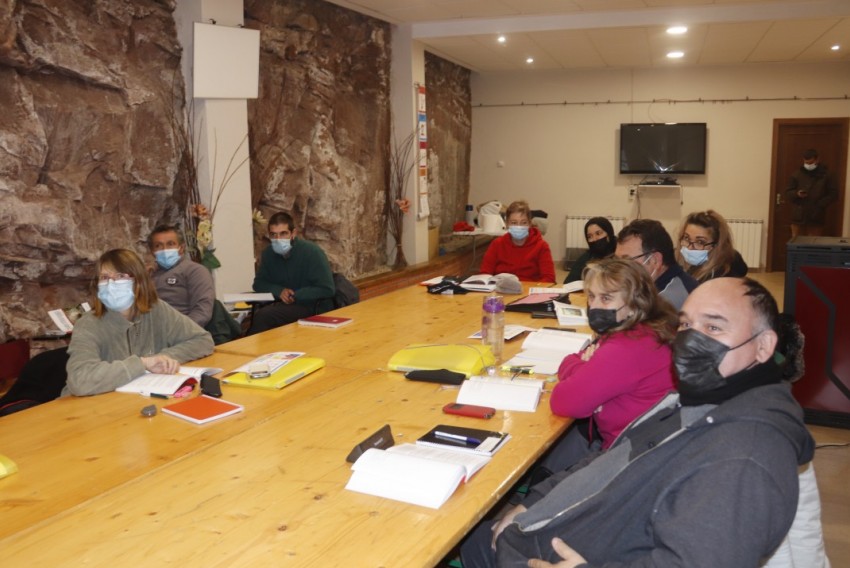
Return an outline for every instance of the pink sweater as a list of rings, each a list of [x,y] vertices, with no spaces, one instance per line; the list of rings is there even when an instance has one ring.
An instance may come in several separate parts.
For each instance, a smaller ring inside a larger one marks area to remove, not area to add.
[[[672,352],[669,346],[659,344],[653,331],[645,325],[639,325],[632,330],[616,333],[602,340],[589,361],[582,361],[579,354],[568,355],[562,362],[558,372],[559,382],[554,388],[550,401],[551,411],[557,415],[578,418],[592,417],[602,436],[603,449],[608,448],[615,439],[628,424],[651,407],[669,391],[674,389],[674,371],[672,363]]]
[[[514,244],[509,233],[495,239],[490,244],[481,263],[480,272],[486,274],[510,273],[515,275],[520,280],[524,281],[555,282],[555,271],[551,253],[548,243],[543,239],[539,229],[531,226],[528,237],[521,247]]]

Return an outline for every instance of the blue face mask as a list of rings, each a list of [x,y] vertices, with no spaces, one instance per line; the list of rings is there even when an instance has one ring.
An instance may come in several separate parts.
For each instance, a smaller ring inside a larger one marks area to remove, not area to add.
[[[154,254],[156,261],[163,269],[167,270],[173,267],[180,261],[181,257],[179,249],[165,249],[154,252]]]
[[[274,252],[281,255],[286,255],[291,249],[291,239],[271,239],[271,245]]]
[[[680,251],[685,261],[692,266],[699,266],[703,264],[707,261],[709,252],[708,250],[692,250],[686,247],[681,247]]]
[[[529,234],[529,226],[512,225],[507,228],[513,240],[519,241],[523,240],[527,238]]]
[[[110,280],[103,283],[99,283],[97,295],[98,298],[108,310],[118,312],[123,312],[132,306],[135,300],[134,287],[134,279],[125,279],[123,280]]]

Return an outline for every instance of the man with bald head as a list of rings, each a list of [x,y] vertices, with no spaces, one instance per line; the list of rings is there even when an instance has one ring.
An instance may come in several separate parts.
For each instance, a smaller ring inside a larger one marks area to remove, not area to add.
[[[798,496],[797,466],[812,460],[814,444],[802,420],[802,410],[791,395],[790,387],[773,356],[777,343],[778,313],[775,300],[763,286],[750,279],[719,278],[706,282],[691,293],[680,311],[680,331],[674,343],[673,356],[679,378],[678,389],[629,426],[606,452],[533,486],[527,497],[489,531],[476,531],[461,549],[464,567],[489,566],[619,566],[756,567],[777,548],[794,520]]]

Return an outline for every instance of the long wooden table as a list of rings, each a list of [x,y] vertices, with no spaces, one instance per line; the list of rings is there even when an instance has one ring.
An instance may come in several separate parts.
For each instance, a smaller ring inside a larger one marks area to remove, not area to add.
[[[224,398],[246,405],[245,412],[201,427],[166,415],[142,419],[138,410],[151,400],[121,393],[59,400],[0,420],[0,451],[18,462],[20,472],[0,481],[0,542],[4,565],[152,566],[166,564],[223,566],[292,565],[346,565],[429,566],[438,562],[518,480],[527,469],[569,425],[569,420],[551,416],[546,395],[535,413],[500,412],[488,422],[442,414],[441,406],[456,399],[456,389],[405,380],[402,374],[383,370],[394,350],[417,342],[462,341],[477,328],[482,296],[478,294],[453,297],[427,295],[423,287],[412,287],[335,312],[356,319],[351,325],[335,330],[289,326],[225,345],[212,356],[193,364],[231,369],[259,354],[274,350],[294,350],[325,358],[329,366],[280,391],[264,391],[224,385]],[[460,488],[438,511],[344,490],[351,469],[344,459],[352,447],[384,424],[390,424],[397,443],[413,441],[439,423],[471,425],[510,432],[513,438],[468,484]],[[532,325],[528,315],[508,313],[508,321]],[[506,357],[520,349],[518,341],[507,345]]]

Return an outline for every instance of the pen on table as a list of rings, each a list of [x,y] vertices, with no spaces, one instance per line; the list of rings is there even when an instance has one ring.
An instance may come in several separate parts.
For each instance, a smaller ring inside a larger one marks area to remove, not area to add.
[[[151,392],[152,393],[147,393],[147,396],[152,398],[167,399],[169,398],[168,395],[163,394],[159,393]]]
[[[502,366],[501,369],[503,371],[509,372],[517,374],[533,374],[532,366]]]
[[[435,437],[440,438],[459,441],[463,442],[467,444],[479,444],[482,442],[475,438],[468,437],[454,434],[435,431],[434,433]]]

